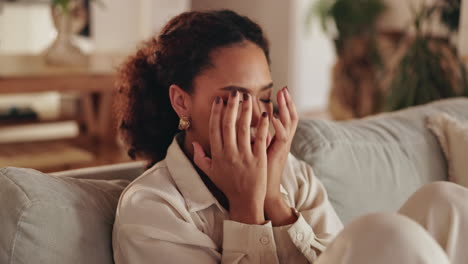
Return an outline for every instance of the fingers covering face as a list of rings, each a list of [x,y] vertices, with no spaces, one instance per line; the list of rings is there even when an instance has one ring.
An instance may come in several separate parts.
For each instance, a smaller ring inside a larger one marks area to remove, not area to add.
[[[243,96],[243,100],[241,106],[241,111],[239,119],[237,125],[237,142],[239,151],[246,153],[251,153],[251,143],[250,145],[251,138],[250,129],[252,117],[252,99],[250,95],[244,92]]]
[[[266,143],[268,132],[269,123],[268,120],[268,114],[265,112],[263,112],[258,123],[256,136],[255,141],[253,148],[254,155],[261,155],[262,153],[266,153]]]
[[[265,146],[268,135],[269,120],[271,120],[278,137],[282,138],[286,138],[289,130],[294,130],[291,126],[296,118],[295,106],[285,88],[278,92],[279,117],[274,117],[272,103],[268,104],[265,109],[266,113],[261,115],[257,124],[255,139],[255,144],[251,145],[251,128],[254,111],[254,106],[258,112],[263,108],[256,99],[247,93],[241,93],[234,89],[228,99],[226,105],[223,104],[223,99],[217,96],[213,103],[209,126],[211,147],[212,154],[233,153],[239,151],[245,153],[260,152],[261,142],[265,141]]]
[[[287,87],[285,87],[279,91],[277,95],[278,104],[279,110],[279,119],[283,128],[284,128],[285,132],[289,132],[294,133],[297,126],[298,120],[298,116],[294,102],[293,102],[288,90]],[[275,128],[279,125],[276,125],[275,127]]]
[[[295,105],[292,99],[288,89],[286,86],[285,88],[283,88],[284,97],[289,111],[291,121],[294,122],[298,120],[298,116]]]
[[[237,151],[237,143],[236,126],[239,104],[239,92],[236,90],[232,90],[229,98],[227,104],[224,114],[222,122],[222,132],[223,136],[224,150],[229,151]]]
[[[212,156],[214,155],[218,155],[222,152],[223,144],[222,136],[221,131],[221,119],[223,104],[223,99],[217,96],[212,104],[212,109],[209,124],[209,133],[211,149]]]
[[[278,104],[279,110],[279,117],[282,123],[285,127],[288,127],[290,122],[290,115],[287,103],[286,104],[285,91],[285,87],[278,92],[277,97]]]

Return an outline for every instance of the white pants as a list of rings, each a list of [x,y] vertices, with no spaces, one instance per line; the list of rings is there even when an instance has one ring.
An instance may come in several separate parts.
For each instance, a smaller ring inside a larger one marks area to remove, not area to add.
[[[379,213],[367,215],[359,218],[350,223],[339,233],[335,239],[320,256],[314,264],[374,264],[378,263],[385,264],[396,263],[407,264],[468,264],[468,189],[450,182],[436,182],[424,186],[412,195],[397,213]]]

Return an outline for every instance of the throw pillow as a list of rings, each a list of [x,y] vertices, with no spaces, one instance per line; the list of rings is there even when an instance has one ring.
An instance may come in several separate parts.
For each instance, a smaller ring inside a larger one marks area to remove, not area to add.
[[[463,186],[468,187],[468,123],[463,123],[445,113],[429,116],[427,126],[437,137],[448,163],[448,170],[449,180]]]

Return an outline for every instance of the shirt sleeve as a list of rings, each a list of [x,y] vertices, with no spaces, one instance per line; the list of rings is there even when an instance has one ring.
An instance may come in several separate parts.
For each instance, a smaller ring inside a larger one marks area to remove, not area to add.
[[[224,223],[223,232],[223,246],[222,263],[279,263],[271,222],[269,221],[263,225],[249,225],[233,221],[226,220]]]
[[[113,237],[114,259],[116,264],[131,263],[143,264],[166,263],[221,263],[228,264],[269,263],[275,264],[279,263],[276,248],[272,225],[270,221],[262,225],[250,225],[228,220],[223,221],[223,233],[222,252],[211,238],[196,227],[189,219],[188,215],[183,216],[185,212],[176,209],[178,201],[169,200],[153,195],[133,195],[125,198],[123,203],[132,203],[132,207],[119,208],[116,222],[114,226]]]
[[[288,201],[290,205],[295,211],[298,218],[296,222],[290,225],[278,227],[273,227],[274,236],[277,247],[278,256],[281,263],[313,263],[316,258],[324,251],[326,247],[343,227],[342,223],[336,214],[328,199],[326,191],[323,185],[315,175],[312,169],[307,163],[297,160],[294,156],[290,155],[290,161],[283,176],[283,184],[290,189],[298,189],[295,193],[288,195]]]

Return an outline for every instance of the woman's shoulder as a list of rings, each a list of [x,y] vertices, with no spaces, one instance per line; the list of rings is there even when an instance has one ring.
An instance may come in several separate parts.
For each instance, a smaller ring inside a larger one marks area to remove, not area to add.
[[[315,175],[312,166],[300,159],[295,156],[289,152],[288,157],[283,174],[282,181],[281,183],[283,187],[288,193],[293,194],[297,193],[301,189],[303,190],[308,189],[320,181],[318,179]]]
[[[293,155],[294,154],[290,153],[288,155],[288,159],[285,168],[285,173],[289,173],[291,175],[285,176],[285,177],[299,181],[309,180],[314,177],[313,167],[309,165],[309,164]]]
[[[168,204],[178,210],[185,207],[185,202],[174,181],[171,176],[166,164],[164,160],[159,162],[147,170],[128,185],[122,193],[119,200],[117,210],[117,217],[124,218],[127,216],[134,217],[132,216],[148,210],[153,211],[167,206]]]

